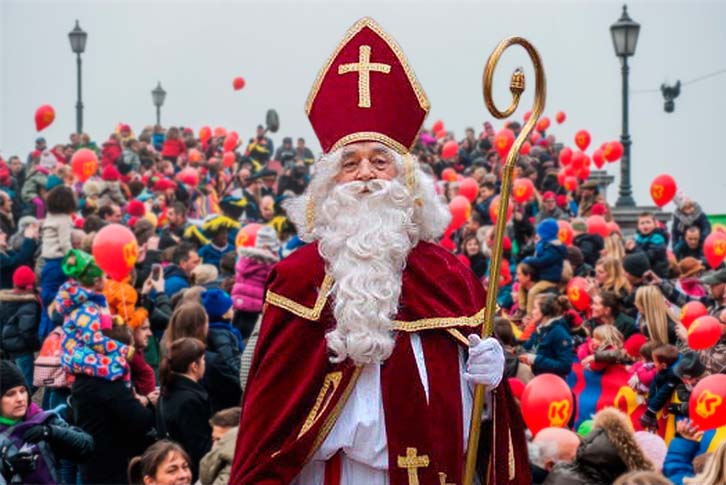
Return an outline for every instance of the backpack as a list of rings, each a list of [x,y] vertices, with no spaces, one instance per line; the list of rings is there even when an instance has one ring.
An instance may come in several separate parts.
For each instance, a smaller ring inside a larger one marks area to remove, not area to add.
[[[72,383],[72,376],[69,376],[62,368],[61,361],[63,332],[62,327],[56,327],[43,342],[39,354],[34,363],[33,380],[33,385],[37,387],[60,388],[69,388]]]

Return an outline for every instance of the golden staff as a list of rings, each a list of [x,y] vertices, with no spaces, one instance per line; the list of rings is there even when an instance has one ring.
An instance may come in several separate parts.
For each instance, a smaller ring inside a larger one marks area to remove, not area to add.
[[[536,78],[534,104],[531,115],[524,125],[509,152],[503,171],[494,242],[491,258],[484,323],[482,330],[482,339],[490,336],[492,332],[501,262],[503,240],[505,232],[506,218],[511,190],[513,169],[521,147],[528,137],[543,112],[546,94],[546,81],[540,57],[535,48],[524,38],[515,36],[502,40],[489,57],[485,66],[483,77],[483,88],[484,100],[488,110],[494,117],[501,119],[509,117],[518,107],[521,95],[525,88],[525,78],[522,69],[516,69],[511,78],[510,87],[513,99],[509,107],[503,112],[499,111],[492,98],[492,84],[494,71],[501,56],[508,47],[517,44],[524,48],[532,60]],[[482,410],[484,406],[485,386],[475,385],[474,402],[471,417],[463,484],[472,485],[476,469]],[[485,476],[483,482],[488,483],[489,477]]]

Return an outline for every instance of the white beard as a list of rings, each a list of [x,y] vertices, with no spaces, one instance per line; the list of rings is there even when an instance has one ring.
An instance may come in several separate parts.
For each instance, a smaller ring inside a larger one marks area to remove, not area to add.
[[[333,311],[337,327],[326,335],[327,345],[332,354],[331,362],[342,362],[348,357],[356,364],[380,363],[391,355],[394,346],[393,319],[396,315],[401,292],[402,276],[408,254],[418,242],[419,232],[417,225],[413,223],[414,201],[404,186],[396,180],[388,181],[378,179],[368,182],[352,182],[335,187],[320,208],[319,250],[328,271],[335,281]]]

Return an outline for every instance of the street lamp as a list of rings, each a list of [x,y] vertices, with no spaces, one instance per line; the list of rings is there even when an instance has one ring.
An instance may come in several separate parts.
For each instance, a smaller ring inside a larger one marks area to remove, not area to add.
[[[627,6],[623,4],[623,10],[620,19],[610,27],[611,34],[616,55],[620,57],[622,76],[622,128],[621,141],[624,151],[621,161],[621,178],[619,190],[619,196],[616,202],[616,207],[635,207],[635,202],[632,196],[632,189],[630,181],[630,151],[631,141],[628,126],[628,111],[629,107],[628,92],[628,81],[629,69],[627,58],[634,55],[640,29],[640,25],[629,17],[627,11]]]
[[[161,126],[160,119],[160,109],[164,102],[166,94],[166,92],[161,85],[159,81],[157,87],[151,92],[152,96],[153,103],[156,107],[156,124]]]
[[[76,116],[76,133],[82,133],[83,119],[82,121],[83,113],[82,93],[81,82],[81,55],[84,51],[88,34],[80,28],[78,19],[76,22],[74,29],[68,34],[72,50],[77,56],[77,93]]]

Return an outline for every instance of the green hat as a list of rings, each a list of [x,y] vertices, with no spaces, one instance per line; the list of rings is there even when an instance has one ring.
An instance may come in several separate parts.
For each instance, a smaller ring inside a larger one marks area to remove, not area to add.
[[[92,286],[96,279],[103,276],[103,272],[97,265],[92,255],[80,250],[72,249],[64,257],[62,263],[62,270],[65,275],[78,281],[84,286]]]
[[[577,434],[581,437],[585,437],[589,434],[592,429],[593,425],[593,420],[589,419],[591,420],[587,420],[583,421],[577,429]]]

